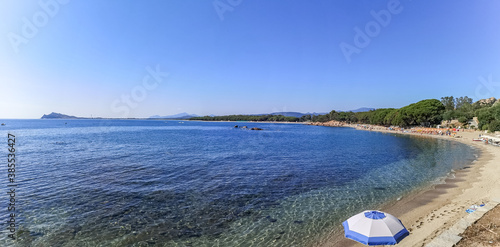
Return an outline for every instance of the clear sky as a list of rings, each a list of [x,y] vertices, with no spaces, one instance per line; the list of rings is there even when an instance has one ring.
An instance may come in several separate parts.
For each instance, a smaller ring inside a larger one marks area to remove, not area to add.
[[[38,1],[0,0],[0,118],[38,118],[51,112],[88,117],[148,117],[152,115],[168,115],[184,112],[201,115],[249,114],[281,111],[324,112],[356,109],[360,107],[401,107],[424,99],[448,96],[468,96],[476,100],[487,97],[500,97],[500,1],[413,1],[405,0],[325,1],[199,0],[97,1],[42,0]]]

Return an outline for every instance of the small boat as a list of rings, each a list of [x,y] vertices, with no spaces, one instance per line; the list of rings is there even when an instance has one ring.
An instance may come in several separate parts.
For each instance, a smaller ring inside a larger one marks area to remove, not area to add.
[[[484,141],[481,139],[472,139],[472,141]]]
[[[5,126],[6,124],[5,123],[1,123],[1,126]]]

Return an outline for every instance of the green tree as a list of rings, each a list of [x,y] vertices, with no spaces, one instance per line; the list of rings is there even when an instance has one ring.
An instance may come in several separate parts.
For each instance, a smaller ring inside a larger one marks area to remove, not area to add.
[[[450,120],[454,119],[455,113],[455,111],[453,110],[448,110],[444,112],[443,115],[443,120]]]
[[[404,109],[397,109],[393,111],[392,111],[388,114],[384,120],[385,124],[388,125],[392,125],[404,127],[408,126],[409,124],[406,117]]]
[[[334,110],[332,110],[329,114],[328,112],[328,116],[329,120],[337,120],[339,113]]]
[[[370,124],[381,125],[386,125],[385,120],[386,116],[395,109],[391,108],[379,108],[381,109],[377,109],[371,112],[371,115],[369,120],[370,122]]]
[[[496,120],[500,120],[500,104],[496,104],[494,105],[490,108],[490,110],[492,115]]]
[[[385,126],[395,125],[399,125],[395,123],[398,116],[399,112],[399,109],[392,109],[392,110],[388,112],[384,118],[383,122]]]
[[[329,121],[328,117],[325,115],[318,115],[317,118],[318,116],[318,121],[321,122],[325,122]]]
[[[464,124],[464,125],[468,123],[468,119],[464,116],[462,116],[458,118],[458,121],[463,124]]]
[[[492,113],[490,108],[483,108],[476,111],[476,115],[478,119],[479,123],[479,126],[477,126],[481,129],[483,129],[483,126],[487,125],[493,120],[495,120],[495,118]]]
[[[407,125],[414,125],[429,126],[435,124],[439,124],[442,119],[442,115],[445,109],[444,105],[439,100],[433,99],[426,99],[428,100],[423,100],[413,104],[403,107],[401,112],[405,121]]]
[[[367,123],[369,122],[370,114],[371,116],[371,111],[367,111],[369,112],[360,112],[356,113],[357,121],[361,123]]]
[[[455,108],[458,109],[463,108],[461,107],[468,105],[466,106],[471,106],[473,101],[472,99],[466,96],[464,96],[455,99]],[[446,108],[446,105],[445,106]]]
[[[300,117],[299,121],[302,122],[310,121],[312,119],[311,115],[304,115]]]
[[[488,128],[490,132],[500,131],[500,120],[494,120],[489,123]]]
[[[442,96],[441,101],[447,111],[450,110],[454,110],[455,108],[455,101],[453,96],[446,96],[448,97],[443,97]]]

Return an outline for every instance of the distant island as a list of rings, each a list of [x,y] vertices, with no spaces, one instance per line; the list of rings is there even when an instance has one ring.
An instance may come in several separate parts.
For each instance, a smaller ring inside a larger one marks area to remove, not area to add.
[[[64,114],[53,112],[49,114],[45,114],[40,118],[43,119],[108,119],[110,118],[93,117],[94,118],[82,117],[78,117]]]
[[[63,114],[59,113],[52,112],[52,113],[46,115],[45,113],[41,118],[42,119],[84,119],[84,118],[73,116]]]

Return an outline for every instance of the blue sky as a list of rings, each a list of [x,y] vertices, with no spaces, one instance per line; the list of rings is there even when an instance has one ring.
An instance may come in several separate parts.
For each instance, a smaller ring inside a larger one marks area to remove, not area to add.
[[[500,96],[500,2],[496,1],[340,1],[297,1],[230,0],[202,1],[187,0],[167,1],[99,1],[95,0],[79,1],[59,0],[23,1],[5,0],[0,2],[0,118],[37,118],[52,111],[79,116],[124,117],[145,117],[186,112],[201,115],[249,114],[281,111],[322,112],[356,109],[360,107],[401,107],[424,99],[448,96],[468,96],[476,99]],[[351,55],[341,49],[341,44],[348,45]]]

